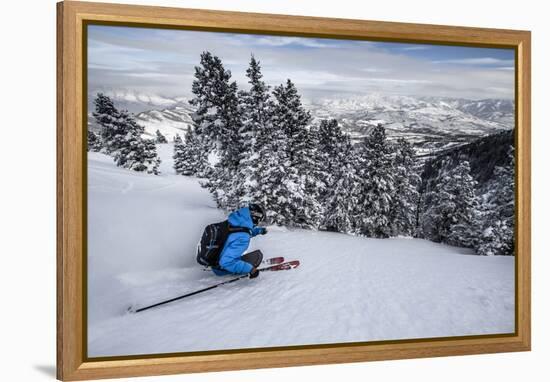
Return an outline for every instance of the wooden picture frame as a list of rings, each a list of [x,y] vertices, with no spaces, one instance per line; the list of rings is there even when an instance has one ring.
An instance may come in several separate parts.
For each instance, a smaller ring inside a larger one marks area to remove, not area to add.
[[[57,375],[59,380],[75,380],[276,367],[488,353],[526,351],[531,347],[531,310],[530,287],[531,283],[530,206],[531,43],[529,31],[506,30],[293,16],[79,2],[66,1],[57,4]],[[413,340],[386,341],[352,344],[294,346],[236,351],[205,352],[166,356],[120,357],[116,359],[89,360],[86,356],[85,306],[83,296],[86,290],[86,265],[83,260],[86,249],[86,161],[85,156],[86,98],[83,88],[86,79],[83,67],[87,52],[82,48],[88,22],[115,23],[208,31],[221,31],[311,37],[325,37],[349,39],[514,48],[516,56],[516,237],[516,276],[516,319],[515,332],[511,334]]]

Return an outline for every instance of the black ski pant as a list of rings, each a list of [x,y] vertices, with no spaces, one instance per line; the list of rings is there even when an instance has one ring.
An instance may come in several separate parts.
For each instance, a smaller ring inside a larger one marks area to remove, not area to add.
[[[262,261],[263,259],[263,254],[260,250],[256,250],[245,254],[241,256],[241,260],[242,260],[249,263],[254,267],[258,267]]]

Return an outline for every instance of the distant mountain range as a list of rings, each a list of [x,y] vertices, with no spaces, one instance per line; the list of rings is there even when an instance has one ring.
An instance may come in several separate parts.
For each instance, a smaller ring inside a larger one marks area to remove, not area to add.
[[[116,91],[110,90],[103,93],[111,98],[119,110],[127,110],[134,113],[137,122],[145,127],[145,133],[147,137],[155,138],[157,129],[170,140],[177,134],[183,137],[188,128],[192,126],[192,121],[191,116],[194,110],[185,97],[169,97],[156,95],[152,95],[127,91]],[[88,126],[91,130],[97,131],[99,128],[96,124],[92,114],[94,109],[93,100],[97,91],[89,95],[90,102],[88,106],[89,113]]]
[[[187,102],[185,102],[172,107],[160,110],[152,110],[140,113],[136,115],[136,121],[140,124],[145,127],[146,134],[152,137],[156,136],[156,132],[157,128],[170,142],[177,133],[183,138],[186,131],[193,126],[193,122],[191,116],[195,109]]]
[[[370,129],[380,123],[384,125],[389,139],[404,138],[411,142],[419,156],[431,156],[440,151],[470,142],[478,138],[514,128],[514,100],[491,99],[475,100],[429,97],[387,96],[372,94],[373,95],[341,99],[327,99],[311,102],[304,102],[304,106],[311,112],[313,123],[319,123],[320,119],[333,118],[337,119],[343,128],[357,141],[369,133]],[[170,140],[177,134],[183,135],[192,125],[191,115],[195,110],[184,97],[166,97],[119,91],[120,92],[104,92],[111,97],[119,109],[134,110],[137,121],[145,127],[147,137],[154,137],[157,129]],[[90,113],[89,125],[92,130],[97,128]],[[93,110],[91,104],[89,110]]]
[[[405,138],[412,143],[419,155],[431,155],[438,151],[469,142],[482,136],[493,134],[502,130],[508,130],[514,128],[514,103],[510,100],[491,99],[472,101],[472,100],[425,97],[389,96],[371,95],[347,99],[325,100],[307,105],[315,120],[335,117],[356,141],[366,135],[372,127],[380,123],[384,125],[389,139]]]
[[[93,103],[97,93],[102,93],[110,97],[114,101],[117,108],[127,110],[135,114],[150,110],[155,110],[172,107],[185,103],[188,104],[186,97],[171,97],[155,94],[149,94],[137,92],[129,90],[118,90],[108,89],[106,90],[95,90],[90,92],[88,96],[88,108],[91,112],[94,106]]]

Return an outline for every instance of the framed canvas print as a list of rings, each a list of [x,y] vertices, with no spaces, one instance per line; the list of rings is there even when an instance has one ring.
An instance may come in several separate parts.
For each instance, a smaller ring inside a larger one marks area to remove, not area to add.
[[[57,129],[58,165],[58,379],[72,380],[530,350],[530,32],[522,31],[75,2],[58,3]]]

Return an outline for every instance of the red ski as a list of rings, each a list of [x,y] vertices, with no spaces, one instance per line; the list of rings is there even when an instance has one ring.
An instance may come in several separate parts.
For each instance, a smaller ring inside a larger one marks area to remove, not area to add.
[[[265,259],[260,263],[263,265],[272,265],[279,264],[285,262],[284,257],[274,257],[266,259]]]
[[[297,259],[292,261],[285,262],[278,264],[274,265],[263,268],[260,268],[259,271],[277,271],[294,269],[300,265],[300,263]]]

